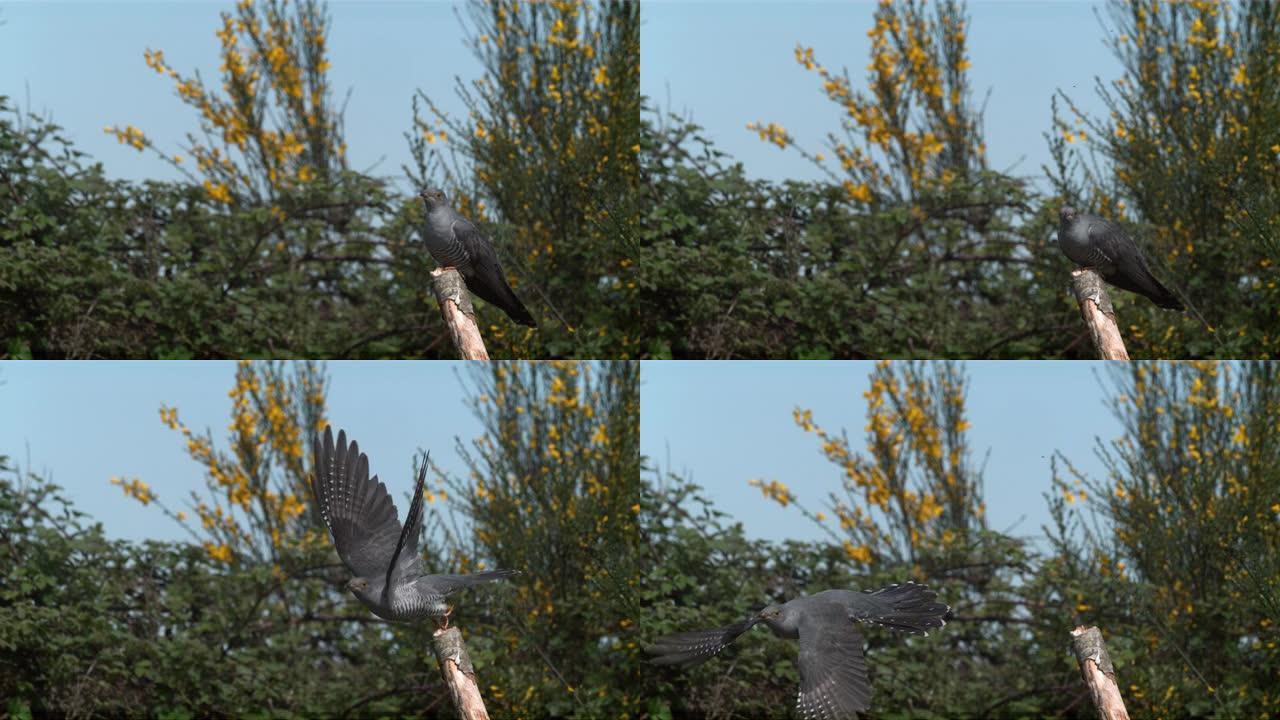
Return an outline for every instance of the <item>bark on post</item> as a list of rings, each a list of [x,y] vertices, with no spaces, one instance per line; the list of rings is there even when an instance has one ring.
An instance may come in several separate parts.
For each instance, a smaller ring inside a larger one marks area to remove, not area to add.
[[[457,349],[460,357],[465,360],[490,360],[476,322],[474,309],[467,289],[459,272],[453,268],[436,268],[431,273],[433,290],[439,305],[441,313],[454,345]]]
[[[1093,270],[1080,268],[1072,271],[1072,286],[1084,321],[1100,358],[1106,360],[1130,360],[1115,318],[1114,308],[1100,276]]]
[[[450,627],[446,629],[437,629],[433,634],[432,646],[443,678],[449,690],[453,704],[462,720],[490,720],[476,682],[474,670],[462,639],[461,634],[457,627]]]
[[[1079,626],[1072,631],[1072,648],[1081,670],[1082,675],[1101,720],[1128,720],[1129,716],[1124,704],[1116,681],[1114,668],[1107,652],[1100,630],[1096,627]]]

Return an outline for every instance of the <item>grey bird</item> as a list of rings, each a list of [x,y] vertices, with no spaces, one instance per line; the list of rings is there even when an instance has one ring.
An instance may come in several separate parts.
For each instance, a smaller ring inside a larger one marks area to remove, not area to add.
[[[368,458],[353,440],[348,446],[345,431],[340,431],[335,445],[331,427],[326,427],[323,439],[315,438],[315,469],[312,488],[322,516],[331,533],[338,556],[353,576],[346,587],[374,614],[387,620],[408,621],[429,617],[446,627],[452,608],[447,602],[449,596],[464,588],[517,575],[519,571],[499,570],[471,574],[425,575],[418,544],[422,526],[422,505],[427,461],[421,466],[404,527],[400,524],[396,509],[383,483],[375,476],[370,479]]]
[[[508,284],[491,241],[472,223],[453,209],[445,193],[441,189],[429,188],[420,193],[427,210],[424,235],[428,251],[440,266],[456,268],[462,276],[467,287],[474,295],[503,310],[513,322],[532,327],[537,327],[536,321]]]
[[[1059,245],[1064,254],[1079,266],[1096,270],[1104,280],[1117,287],[1145,296],[1163,308],[1181,310],[1183,306],[1180,300],[1154,277],[1134,240],[1118,226],[1098,216],[1080,212],[1069,206],[1062,206],[1060,210]]]
[[[800,683],[797,706],[802,718],[818,720],[846,720],[869,708],[871,692],[863,652],[863,641],[853,622],[871,623],[905,632],[926,634],[929,629],[943,627],[949,606],[935,601],[937,596],[924,585],[909,583],[895,584],[873,591],[828,590],[768,607],[738,623],[722,628],[669,635],[658,639],[645,650],[653,657],[650,662],[661,665],[693,665],[709,659],[758,623],[765,623],[777,637],[800,640],[798,668]]]

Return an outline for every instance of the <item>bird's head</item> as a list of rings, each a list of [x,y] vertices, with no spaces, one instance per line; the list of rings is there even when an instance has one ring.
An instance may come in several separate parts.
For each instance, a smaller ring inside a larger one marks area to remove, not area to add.
[[[361,596],[368,593],[370,585],[368,578],[358,577],[352,577],[347,584],[347,589],[358,596]]]
[[[773,604],[766,607],[757,614],[758,619],[769,627],[776,636],[794,638],[798,636],[798,627],[799,617],[793,608],[777,604]]]
[[[780,618],[782,614],[782,609],[780,605],[776,604],[772,604],[765,607],[757,613],[757,617],[762,620],[776,620]]]
[[[1076,209],[1070,206],[1064,205],[1059,208],[1059,214],[1061,222],[1066,223],[1072,222],[1077,217],[1078,213]]]
[[[443,190],[436,188],[427,188],[420,193],[420,197],[424,202],[428,210],[438,207],[448,207],[448,199]]]

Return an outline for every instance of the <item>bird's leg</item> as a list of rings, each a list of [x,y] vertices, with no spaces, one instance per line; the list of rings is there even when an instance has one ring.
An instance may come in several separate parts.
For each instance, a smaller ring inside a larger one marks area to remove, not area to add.
[[[443,620],[440,629],[443,630],[448,629],[449,625],[449,617],[453,610],[453,606],[446,605],[446,610],[443,616]]]

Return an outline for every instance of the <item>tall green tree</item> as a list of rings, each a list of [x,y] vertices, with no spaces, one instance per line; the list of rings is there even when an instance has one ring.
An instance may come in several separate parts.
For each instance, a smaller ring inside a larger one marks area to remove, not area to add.
[[[1105,116],[1082,113],[1064,93],[1064,112],[1055,111],[1055,128],[1050,140],[1056,163],[1051,172],[1058,195],[1134,223],[1136,234],[1151,247],[1148,256],[1171,284],[1185,294],[1195,313],[1185,317],[1140,306],[1124,312],[1140,316],[1126,334],[1131,345],[1154,357],[1274,357],[1280,344],[1280,292],[1277,288],[1277,240],[1280,236],[1280,22],[1280,9],[1272,2],[1221,3],[1202,1],[1179,3],[1139,0],[1111,3],[1106,39],[1122,66],[1121,77],[1097,84],[1096,90],[1108,108]]]
[[[460,515],[469,531],[452,543],[459,564],[474,569],[479,558],[524,571],[509,617],[497,619],[491,629],[506,660],[486,674],[494,689],[489,704],[501,715],[634,716],[644,697],[618,679],[636,673],[635,626],[640,609],[633,593],[639,567],[637,518],[639,514],[639,364],[634,362],[501,363],[472,369],[470,402],[487,433],[458,447],[470,470],[464,475],[449,475],[450,510]]]
[[[1280,605],[1280,495],[1276,435],[1280,414],[1279,369],[1272,363],[1231,364],[1203,362],[1193,364],[1145,363],[1114,374],[1115,410],[1125,429],[1123,437],[1100,448],[1107,470],[1106,478],[1086,478],[1072,472],[1057,483],[1067,501],[1081,501],[1105,522],[1090,532],[1070,551],[1094,577],[1098,607],[1091,609],[1120,641],[1131,668],[1126,674],[1131,704],[1154,716],[1173,714],[1259,717],[1272,714],[1280,702],[1276,681],[1280,676],[1280,639],[1275,614]]]
[[[639,78],[640,8],[635,0],[521,2],[517,0],[473,0],[468,6],[467,41],[485,68],[482,77],[455,88],[469,111],[466,118],[447,117],[430,99],[440,91],[420,92],[415,101],[415,132],[409,135],[417,166],[410,170],[414,182],[422,185],[439,177],[456,189],[455,205],[474,218],[488,220],[518,290],[544,320],[537,332],[520,330],[515,338],[503,323],[487,327],[489,337],[533,356],[634,357],[642,351],[630,314],[636,289],[631,251],[636,241],[640,109]]]

